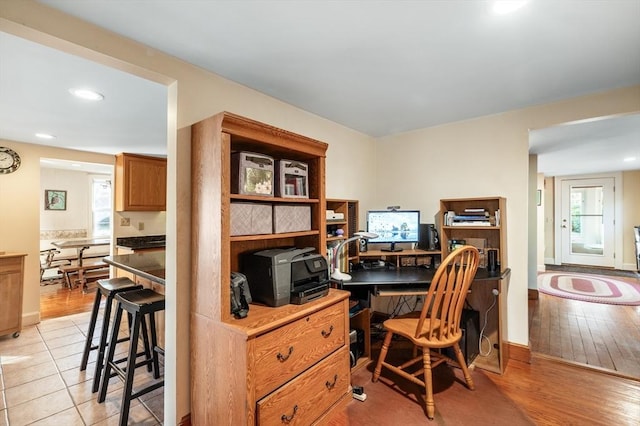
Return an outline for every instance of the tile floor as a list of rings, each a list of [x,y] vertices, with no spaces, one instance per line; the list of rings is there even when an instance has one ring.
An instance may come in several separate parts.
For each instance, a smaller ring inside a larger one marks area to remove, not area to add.
[[[0,426],[43,425],[118,425],[123,385],[118,376],[110,380],[106,402],[97,403],[97,394],[91,393],[91,388],[97,351],[92,351],[87,369],[81,372],[79,368],[90,316],[90,312],[41,321],[37,326],[25,327],[17,339],[10,335],[0,337]],[[164,416],[163,403],[163,387],[132,401],[129,416],[129,425],[161,425]],[[144,368],[137,368],[134,387],[152,379],[151,374]],[[126,354],[128,343],[120,343],[116,349],[119,354]],[[99,335],[101,323],[99,319],[95,334]],[[127,325],[125,320],[121,329]],[[94,342],[99,341],[96,335]]]

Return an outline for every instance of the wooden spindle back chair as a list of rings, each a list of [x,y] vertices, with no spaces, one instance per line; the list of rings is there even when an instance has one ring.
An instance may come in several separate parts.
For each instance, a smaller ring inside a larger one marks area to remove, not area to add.
[[[466,297],[476,273],[479,261],[479,252],[474,246],[463,246],[450,253],[438,268],[425,296],[425,301],[419,316],[407,316],[388,319],[384,323],[384,327],[387,331],[373,375],[373,382],[377,381],[384,367],[426,389],[425,407],[428,418],[433,420],[435,413],[432,385],[432,369],[441,363],[451,359],[436,350],[453,347],[457,363],[461,369],[467,386],[473,390],[474,385],[459,345],[462,334],[460,322]],[[385,360],[394,335],[399,335],[409,340],[418,348],[422,349],[422,354],[418,355],[414,348],[414,357],[401,365],[392,365]],[[423,367],[415,371],[414,365],[422,360]],[[419,379],[420,374],[425,380]]]

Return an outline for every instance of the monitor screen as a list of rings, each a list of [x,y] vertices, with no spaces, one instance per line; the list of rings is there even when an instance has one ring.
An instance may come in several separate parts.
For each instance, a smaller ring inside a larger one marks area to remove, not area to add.
[[[419,234],[420,212],[417,210],[383,210],[379,211],[368,211],[367,216],[367,231],[377,234],[377,238],[368,240],[369,243],[390,243],[390,247],[381,249],[384,251],[401,251],[395,247],[395,243],[415,243],[419,242]]]

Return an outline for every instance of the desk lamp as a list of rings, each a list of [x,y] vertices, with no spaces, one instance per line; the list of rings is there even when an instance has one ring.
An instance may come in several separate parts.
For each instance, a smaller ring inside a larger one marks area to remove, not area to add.
[[[338,281],[350,281],[352,277],[348,274],[340,271],[338,266],[339,262],[339,255],[344,246],[353,241],[356,241],[360,239],[373,239],[378,237],[378,235],[374,233],[366,232],[355,232],[354,236],[342,241],[337,247],[333,258],[332,265],[334,270],[331,276],[332,279]]]

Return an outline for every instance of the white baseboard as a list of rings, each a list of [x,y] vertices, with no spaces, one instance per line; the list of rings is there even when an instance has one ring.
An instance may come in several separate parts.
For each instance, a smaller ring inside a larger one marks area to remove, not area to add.
[[[622,266],[622,270],[633,271],[638,271],[637,265],[632,263],[624,263]]]
[[[545,264],[555,265],[556,264],[555,262],[555,258],[545,258],[544,260]]]
[[[23,327],[38,324],[40,321],[40,314],[39,310],[34,312],[27,313],[23,313],[22,318],[22,323]]]

